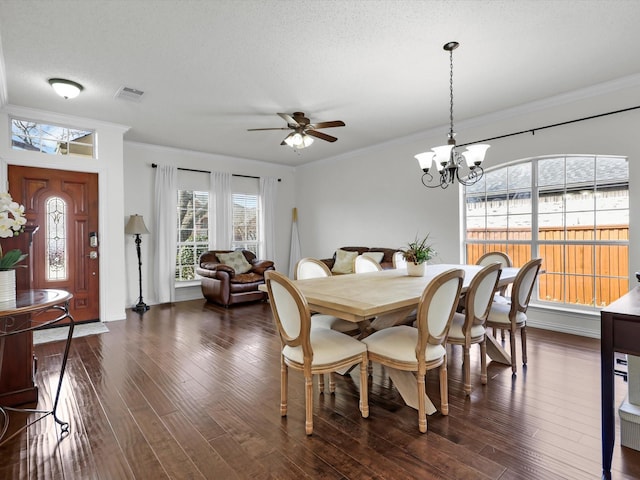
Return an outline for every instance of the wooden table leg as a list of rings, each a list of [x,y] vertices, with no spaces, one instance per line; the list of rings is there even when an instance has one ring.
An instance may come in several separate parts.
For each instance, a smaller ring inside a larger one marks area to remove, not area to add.
[[[388,373],[390,378],[407,405],[417,410],[418,410],[418,399],[417,382],[415,374],[412,372],[395,369],[390,367],[385,367]],[[425,395],[425,410],[427,415],[431,415],[438,411],[427,395]]]

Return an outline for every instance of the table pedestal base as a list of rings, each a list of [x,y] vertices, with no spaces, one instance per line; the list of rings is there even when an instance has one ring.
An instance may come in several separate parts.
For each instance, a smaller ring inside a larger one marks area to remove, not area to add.
[[[491,360],[502,364],[511,365],[511,357],[509,353],[505,350],[495,337],[487,333],[486,338],[486,346],[487,354]]]

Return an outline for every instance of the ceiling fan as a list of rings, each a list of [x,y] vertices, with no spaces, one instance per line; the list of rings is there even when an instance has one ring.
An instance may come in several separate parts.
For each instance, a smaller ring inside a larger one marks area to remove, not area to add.
[[[320,129],[346,126],[344,122],[340,120],[315,123],[312,124],[303,112],[294,112],[293,114],[281,113],[277,114],[287,122],[287,127],[265,128],[248,129],[248,131],[277,130],[293,130],[281,143],[281,145],[287,145],[293,148],[299,149],[307,147],[313,143],[314,137],[330,142],[335,142],[338,138],[318,131]]]

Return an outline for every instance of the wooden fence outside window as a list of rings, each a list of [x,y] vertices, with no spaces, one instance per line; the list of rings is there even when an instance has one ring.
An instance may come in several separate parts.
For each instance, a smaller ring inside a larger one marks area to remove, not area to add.
[[[538,298],[543,301],[602,307],[606,306],[627,292],[629,288],[628,251],[628,244],[599,244],[599,242],[619,241],[628,242],[629,236],[629,225],[605,225],[597,227],[587,226],[566,227],[566,235],[563,227],[541,227],[538,234],[539,257],[543,259],[542,269],[546,272],[540,275],[538,281]],[[516,229],[496,228],[492,229],[467,229],[466,262],[473,265],[484,252],[499,251],[507,253],[512,259],[514,266],[522,266],[532,258],[531,247],[531,230],[526,228]],[[580,242],[594,242],[586,245]],[[560,244],[550,242],[565,242]]]

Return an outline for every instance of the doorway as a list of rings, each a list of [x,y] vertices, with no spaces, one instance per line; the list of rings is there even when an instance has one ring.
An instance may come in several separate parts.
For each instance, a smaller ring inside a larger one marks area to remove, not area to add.
[[[98,208],[98,175],[94,173],[47,169],[9,165],[8,170],[9,192],[15,201],[25,206],[26,222],[40,227],[33,237],[32,289],[59,289],[67,291],[73,295],[68,309],[76,322],[99,321],[99,307]]]

